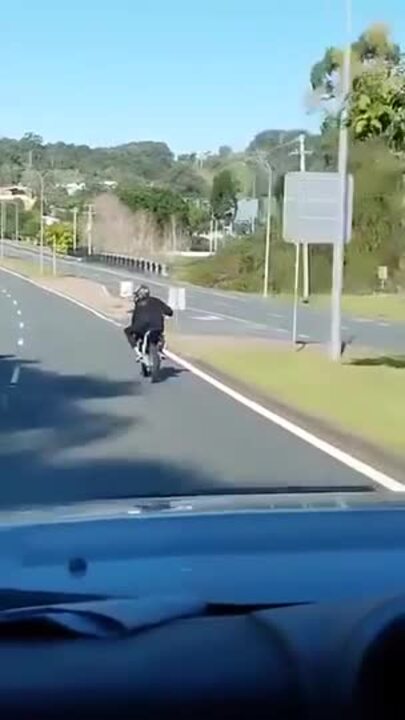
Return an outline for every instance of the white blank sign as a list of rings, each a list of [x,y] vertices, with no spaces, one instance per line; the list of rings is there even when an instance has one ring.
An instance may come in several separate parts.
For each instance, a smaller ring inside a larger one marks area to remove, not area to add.
[[[334,172],[291,172],[286,174],[285,181],[283,215],[283,236],[285,241],[295,243],[322,244],[332,244],[341,242],[342,222],[341,186],[340,174]],[[353,177],[349,174],[347,190],[346,243],[351,240],[353,200]]]
[[[170,287],[169,290],[168,304],[175,310],[186,310],[186,295],[185,288],[177,287]]]
[[[120,284],[120,297],[125,298],[131,297],[133,295],[134,289],[134,285],[132,281],[121,281]]]

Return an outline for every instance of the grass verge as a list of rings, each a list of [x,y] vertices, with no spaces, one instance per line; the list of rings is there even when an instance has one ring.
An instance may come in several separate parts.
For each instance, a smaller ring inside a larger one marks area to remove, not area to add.
[[[39,261],[37,260],[22,260],[15,258],[4,258],[0,260],[0,268],[10,269],[32,278],[45,278],[54,277],[51,266],[45,262],[43,272],[44,273],[40,274]],[[64,274],[57,271],[56,277],[60,277]]]
[[[255,341],[249,342],[228,339],[220,340],[177,337],[171,343],[171,347],[192,359],[206,363],[232,379],[240,381],[262,395],[281,402],[312,417],[328,423],[340,431],[353,434],[384,450],[392,452],[405,459],[405,405],[403,401],[405,382],[405,356],[366,356],[348,359],[341,365],[332,364],[325,355],[310,348],[299,352]]]
[[[405,322],[405,294],[396,294],[386,295],[382,294],[366,295],[353,295],[344,295],[342,299],[342,309],[346,314],[357,317],[364,317],[399,322]],[[330,302],[330,298],[325,296],[316,296],[311,300],[314,304],[326,307]]]

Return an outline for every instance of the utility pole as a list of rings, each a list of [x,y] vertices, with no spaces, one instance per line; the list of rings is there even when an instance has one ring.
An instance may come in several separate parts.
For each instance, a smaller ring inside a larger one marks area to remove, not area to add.
[[[269,162],[266,162],[266,168],[268,172],[268,183],[267,206],[266,229],[265,248],[264,273],[263,296],[268,297],[269,281],[270,253],[271,230],[272,204],[272,180],[273,178],[272,167]]]
[[[15,204],[15,240],[18,241],[19,239],[19,206],[17,201]]]
[[[303,302],[307,303],[309,299],[310,286],[309,277],[309,247],[307,243],[302,243],[303,261],[303,296],[302,298]],[[305,134],[301,133],[298,138],[299,148],[289,154],[294,155],[299,155],[300,167],[300,172],[306,172],[306,156],[313,153],[305,148]]]
[[[209,238],[209,251],[212,255],[213,252],[214,244],[213,232],[214,234],[214,219],[212,214],[210,219]]]
[[[352,5],[351,0],[345,0],[346,30],[346,45],[343,62],[341,90],[341,106],[339,138],[338,170],[340,178],[341,228],[340,241],[333,244],[332,296],[331,317],[331,359],[339,362],[342,353],[341,330],[341,300],[343,285],[344,255],[345,244],[347,237],[347,192],[348,138],[347,115],[347,99],[350,91],[351,79],[351,43],[352,21]]]
[[[176,220],[175,215],[172,215],[171,219],[172,231],[172,247],[173,253],[177,253],[177,239],[176,224]]]
[[[53,239],[52,248],[52,268],[53,276],[56,276],[57,272],[57,263],[56,242],[56,238],[54,235]]]
[[[73,211],[73,251],[76,252],[77,246],[77,220],[78,208],[74,206]]]
[[[1,249],[0,248],[1,259],[5,258],[4,257],[4,243],[6,228],[6,204],[3,200],[1,203],[1,229],[0,233]]]
[[[214,254],[217,254],[218,250],[218,221],[215,217],[214,219]]]
[[[42,275],[44,271],[44,177],[39,172],[40,186],[40,252],[39,256],[40,262],[40,274]]]
[[[88,212],[87,235],[87,246],[88,256],[92,255],[92,240],[93,218],[93,205],[89,203],[88,208]]]

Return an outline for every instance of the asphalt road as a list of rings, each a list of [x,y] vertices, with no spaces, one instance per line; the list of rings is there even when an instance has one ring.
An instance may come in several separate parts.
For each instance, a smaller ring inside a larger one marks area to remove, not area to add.
[[[190,286],[186,290],[187,310],[179,315],[179,331],[189,334],[197,334],[245,336],[286,340],[291,339],[292,317],[292,308],[290,303],[275,299],[265,300],[261,297],[234,293],[221,292]],[[405,323],[397,323],[360,317],[343,317],[342,334],[344,339],[358,346],[372,348],[384,352],[388,351],[401,353],[405,351]],[[74,261],[57,260],[60,266],[72,274],[102,282],[112,293],[117,293],[120,279],[145,279],[145,276],[136,276],[129,271]],[[330,324],[329,311],[301,305],[299,309],[298,328],[299,339],[305,342],[328,343],[330,332]],[[7,255],[18,257],[37,257],[37,250],[8,243],[5,246]],[[171,284],[169,279],[148,276],[148,282],[162,297],[167,298],[168,288]],[[46,262],[50,263],[49,257]]]
[[[370,486],[369,480],[249,410],[188,372],[167,363],[160,384],[153,385],[141,379],[133,357],[120,329],[71,303],[48,293],[0,270],[0,403],[0,464],[1,470],[0,507],[27,506],[116,497],[265,490],[293,486]]]

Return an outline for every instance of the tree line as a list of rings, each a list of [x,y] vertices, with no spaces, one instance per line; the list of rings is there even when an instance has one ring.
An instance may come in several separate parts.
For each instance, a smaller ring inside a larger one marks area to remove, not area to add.
[[[349,138],[349,169],[355,180],[353,235],[345,253],[345,287],[346,291],[367,292],[378,287],[378,265],[386,265],[389,272],[388,290],[405,289],[404,176],[405,172],[405,65],[401,48],[393,42],[386,26],[379,24],[366,29],[352,45],[352,86],[347,99]],[[311,151],[307,160],[307,170],[336,170],[341,110],[339,102],[343,50],[330,46],[310,70],[309,104],[321,114],[320,134],[306,135],[307,149]],[[291,166],[290,146],[275,152],[276,147],[294,138],[299,131],[268,130],[258,134],[249,146],[247,155],[270,154],[277,179],[274,188],[278,210],[273,220],[270,277],[273,291],[291,290],[293,283],[293,249],[281,240],[281,208],[283,196],[283,179],[286,172],[298,168]],[[263,274],[264,252],[263,231],[259,231],[256,236],[223,249],[219,256],[202,264],[189,266],[189,277],[196,282],[242,289],[260,289]],[[329,291],[331,278],[331,249],[313,247],[311,251],[311,283],[314,290]]]

